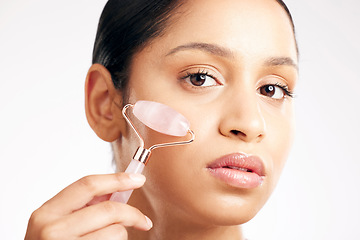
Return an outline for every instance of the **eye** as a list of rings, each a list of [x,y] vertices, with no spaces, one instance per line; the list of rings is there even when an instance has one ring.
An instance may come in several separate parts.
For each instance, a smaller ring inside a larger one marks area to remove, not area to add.
[[[289,91],[287,86],[285,86],[278,84],[268,84],[270,85],[265,85],[259,88],[259,90],[260,94],[270,98],[277,99],[279,100],[285,98],[283,97],[288,96],[292,97],[292,93]]]
[[[197,72],[199,73],[189,73],[184,77],[181,78],[186,81],[188,83],[196,87],[209,87],[219,85],[219,84],[215,79],[214,77],[207,73]]]

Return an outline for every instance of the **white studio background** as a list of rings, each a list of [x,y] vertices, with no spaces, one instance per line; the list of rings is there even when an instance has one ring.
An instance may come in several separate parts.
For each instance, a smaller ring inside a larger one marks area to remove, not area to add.
[[[88,126],[84,111],[84,80],[91,61],[91,55],[98,19],[106,0],[80,0],[50,1],[0,0],[0,162],[0,235],[3,240],[23,239],[30,213],[66,186],[85,175],[112,172],[110,145],[99,140]],[[313,240],[359,239],[360,204],[360,159],[358,155],[360,128],[360,102],[357,91],[360,87],[359,59],[360,55],[360,31],[358,26],[360,22],[360,2],[356,0],[286,0],[294,17],[300,49],[300,79],[297,91],[296,105],[297,115],[297,135],[293,151],[275,192],[257,217],[245,225],[245,235],[252,240]]]

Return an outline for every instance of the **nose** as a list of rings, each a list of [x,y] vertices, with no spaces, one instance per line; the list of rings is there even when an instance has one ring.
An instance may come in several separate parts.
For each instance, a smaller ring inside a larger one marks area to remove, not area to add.
[[[265,121],[260,105],[257,94],[247,94],[247,95],[239,93],[237,96],[227,100],[224,104],[222,118],[219,126],[219,130],[222,135],[228,137],[246,142],[259,142],[265,137],[266,127]]]

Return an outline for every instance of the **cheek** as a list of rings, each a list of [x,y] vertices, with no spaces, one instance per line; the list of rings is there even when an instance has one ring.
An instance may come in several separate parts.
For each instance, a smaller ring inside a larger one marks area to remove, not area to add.
[[[191,129],[196,133],[195,141],[191,144],[180,146],[174,146],[156,149],[153,152],[148,164],[145,169],[145,173],[147,178],[147,182],[144,188],[145,193],[152,198],[156,198],[158,203],[163,204],[169,204],[183,208],[191,207],[195,204],[194,199],[198,198],[199,190],[204,189],[203,182],[206,174],[204,170],[207,162],[214,160],[214,155],[208,151],[212,141],[217,132],[214,128],[215,120],[208,118],[203,122],[205,109],[199,111],[199,108],[195,108],[189,107],[183,109],[179,109],[188,119],[191,123]],[[149,145],[159,143],[183,140],[176,137],[171,137],[149,130],[143,132],[145,142],[149,142]],[[189,211],[183,209],[185,213]],[[185,139],[189,139],[188,135]]]
[[[272,160],[268,162],[268,167],[271,177],[272,187],[276,187],[275,186],[280,176],[285,163],[288,157],[293,142],[294,134],[294,122],[293,109],[292,104],[288,104],[282,111],[275,115],[274,113],[268,114],[265,120],[267,129],[267,136],[264,142],[266,151],[269,156],[268,157]]]

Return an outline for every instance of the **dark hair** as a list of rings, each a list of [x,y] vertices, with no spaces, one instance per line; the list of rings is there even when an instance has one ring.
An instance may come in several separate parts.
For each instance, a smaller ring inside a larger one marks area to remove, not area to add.
[[[93,53],[93,63],[99,63],[108,69],[111,75],[115,88],[125,90],[128,80],[129,68],[133,55],[139,51],[152,39],[163,33],[170,18],[174,18],[174,11],[185,1],[175,0],[109,0],[106,5],[100,18]],[[285,10],[289,17],[294,30],[292,17],[285,3],[281,0],[276,0]]]
[[[93,52],[93,63],[97,63],[101,64],[107,68],[111,74],[114,85],[118,89],[125,89],[128,77],[128,69],[131,62],[132,56],[143,48],[148,41],[160,35],[168,22],[172,12],[179,6],[178,0],[109,0],[106,5],[103,11],[99,22],[98,29]]]

